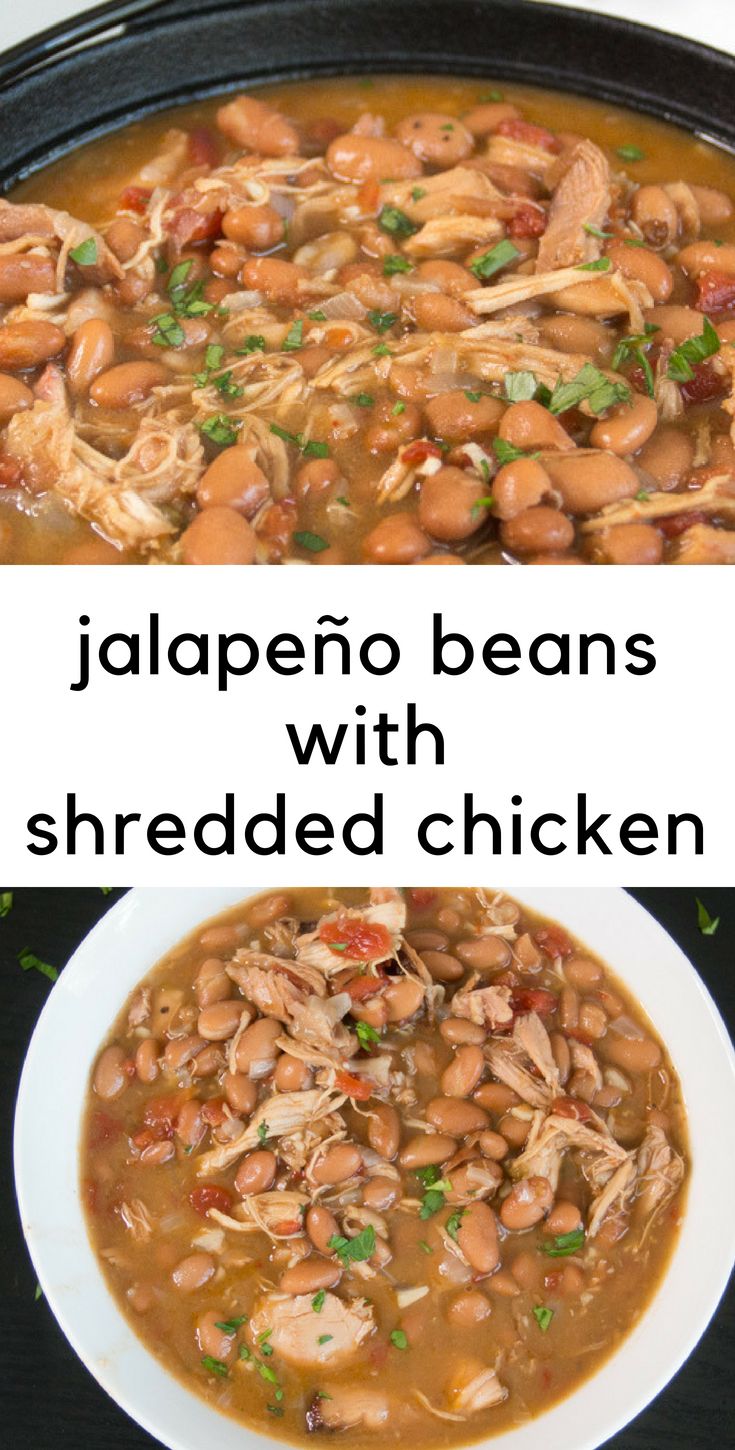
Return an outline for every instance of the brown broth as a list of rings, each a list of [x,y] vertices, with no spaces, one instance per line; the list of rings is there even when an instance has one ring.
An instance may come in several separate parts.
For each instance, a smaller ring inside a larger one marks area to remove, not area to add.
[[[289,1256],[281,1245],[268,1259],[269,1242],[264,1234],[242,1235],[226,1230],[217,1278],[193,1293],[181,1294],[171,1282],[172,1269],[192,1251],[192,1240],[213,1225],[195,1214],[186,1197],[196,1185],[197,1145],[189,1155],[178,1141],[173,1158],[159,1166],[142,1165],[132,1139],[140,1130],[147,1101],[177,1089],[177,1076],[168,1073],[148,1087],[133,1078],[118,1099],[101,1103],[92,1091],[82,1132],[81,1179],[89,1232],[111,1291],[135,1332],[165,1367],[216,1408],[261,1431],[291,1442],[306,1443],[305,1415],[319,1390],[338,1398],[345,1387],[385,1393],[392,1409],[379,1434],[397,1441],[410,1434],[423,1446],[456,1445],[508,1430],[563,1399],[605,1362],[643,1314],[667,1266],[684,1208],[686,1180],[644,1229],[635,1210],[606,1218],[598,1235],[571,1257],[547,1257],[540,1249],[554,1242],[543,1225],[503,1236],[500,1268],[532,1280],[511,1299],[494,1292],[492,1275],[467,1284],[485,1294],[490,1311],[482,1324],[462,1327],[446,1312],[469,1278],[445,1250],[440,1234],[453,1201],[422,1221],[415,1210],[387,1212],[392,1257],[386,1279],[379,1274],[363,1286],[374,1307],[377,1328],[354,1358],[341,1369],[298,1370],[277,1353],[259,1362],[275,1373],[283,1398],[274,1398],[275,1386],[253,1372],[253,1346],[246,1324],[237,1330],[236,1343],[250,1345],[247,1360],[231,1357],[223,1375],[207,1373],[194,1329],[200,1315],[212,1309],[221,1322],[251,1314],[259,1284],[276,1281]],[[408,896],[407,931],[443,931],[448,953],[481,925],[515,918],[515,941],[529,934],[541,951],[537,969],[521,969],[515,946],[512,965],[520,989],[558,994],[569,952],[598,964],[601,980],[582,999],[606,1002],[609,1012],[623,1012],[649,1040],[660,1043],[660,1065],[653,1071],[626,1075],[631,1089],[616,1109],[599,1111],[626,1150],[636,1150],[650,1121],[663,1122],[672,1147],[687,1160],[687,1132],[680,1086],[665,1048],[629,991],[588,949],[557,927],[505,898],[451,889]],[[203,959],[228,959],[240,947],[282,951],[284,938],[252,920],[268,896],[249,900],[196,930],[169,952],[146,977],[155,1010],[164,987],[181,991],[184,1012],[193,1000],[192,985]],[[451,1047],[421,1014],[413,1021],[386,1029],[396,1063],[417,1065],[416,1100],[405,1115],[417,1120],[425,1103],[441,1091],[438,1078],[453,1056]],[[442,1410],[453,1402],[443,1397],[449,1380],[469,1364],[497,1367],[499,1379],[509,1392],[504,1402],[452,1423],[433,1417],[412,1395],[418,1389]],[[366,891],[291,890],[281,894],[281,911],[310,923],[337,906],[364,906]],[[583,1212],[591,1191],[569,1156],[563,1162],[556,1198],[577,1203]],[[222,1100],[218,1075],[192,1079],[185,1073],[177,1075],[183,1095]],[[120,1043],[128,1057],[149,1028],[128,1029],[128,1003],[113,1027],[107,1043]],[[345,1114],[352,1141],[365,1144],[365,1106],[355,1101]],[[428,1285],[430,1293],[400,1313],[392,1286]],[[126,1228],[122,1217],[142,1204],[150,1217],[152,1234]],[[231,1190],[237,1163],[202,1180]],[[376,1432],[356,1427],[345,1432],[354,1445],[374,1444]],[[353,1271],[344,1275],[337,1293],[363,1293]],[[406,1168],[402,1193],[409,1199],[424,1191]],[[544,1332],[532,1313],[538,1307],[551,1309],[554,1318]],[[408,1334],[408,1349],[398,1348],[389,1337],[398,1328]],[[505,968],[482,974],[482,985],[503,980]],[[569,1274],[584,1277],[567,1298]],[[492,1114],[491,1125],[496,1131],[502,1115]],[[403,1144],[414,1130],[403,1126]],[[550,955],[562,945],[564,957]],[[267,1078],[261,1096],[271,1093]]]

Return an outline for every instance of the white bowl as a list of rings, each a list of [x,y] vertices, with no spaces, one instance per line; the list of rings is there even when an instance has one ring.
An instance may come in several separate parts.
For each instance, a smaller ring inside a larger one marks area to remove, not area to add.
[[[131,990],[167,950],[204,920],[248,896],[250,890],[201,889],[197,891],[134,889],[111,909],[78,948],[51,993],[34,1032],[22,1074],[15,1121],[15,1175],[24,1232],[44,1295],[71,1344],[92,1374],[120,1406],[171,1450],[201,1450],[202,1445],[216,1444],[219,1450],[273,1450],[273,1441],[218,1413],[170,1375],[135,1336],[107,1289],[88,1238],[80,1199],[78,1163],[79,1136],[90,1067],[101,1043]],[[649,1308],[615,1354],[572,1395],[536,1419],[491,1441],[507,1450],[571,1450],[594,1450],[636,1415],[657,1395],[691,1352],[717,1306],[735,1256],[735,1155],[723,1141],[722,1125],[735,1117],[735,1055],[720,1017],[703,984],[681,951],[644,909],[619,889],[542,889],[522,893],[529,907],[560,921],[603,958],[631,988],[666,1043],[681,1080],[688,1114],[693,1161],[685,1217],[668,1273]]]

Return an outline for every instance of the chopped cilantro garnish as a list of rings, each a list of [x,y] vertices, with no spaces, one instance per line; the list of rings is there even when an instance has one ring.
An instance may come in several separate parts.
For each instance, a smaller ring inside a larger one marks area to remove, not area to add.
[[[535,1305],[532,1311],[541,1331],[545,1333],[548,1329],[554,1317],[554,1311],[547,1307],[540,1305]]]
[[[299,350],[303,344],[303,329],[304,325],[303,320],[299,319],[292,323],[284,340],[282,346],[283,351]]]
[[[257,1132],[258,1138],[261,1145],[265,1144],[268,1138],[269,1131],[267,1122],[262,1120],[258,1123]]]
[[[273,1369],[269,1366],[260,1362],[256,1361],[256,1368],[260,1376],[267,1382],[277,1386],[279,1385],[278,1377]]]
[[[700,899],[695,897],[697,909],[697,923],[699,931],[706,936],[713,936],[716,932],[720,923],[719,916],[713,919]]]
[[[583,230],[589,234],[599,239],[608,239],[612,238],[614,234],[611,232],[602,230],[590,223],[583,223]]]
[[[307,315],[310,320],[320,322],[327,321],[327,315],[322,309],[317,309],[307,313]]]
[[[206,435],[212,442],[222,447],[231,446],[236,443],[238,431],[241,426],[240,420],[232,420],[222,413],[212,415],[199,424],[200,431]]]
[[[408,1349],[408,1342],[407,1337],[404,1331],[400,1329],[396,1329],[390,1333],[390,1340],[394,1347],[402,1351]]]
[[[527,369],[508,373],[504,376],[504,391],[506,399],[512,403],[531,400],[535,397],[538,385],[536,375]]]
[[[393,253],[386,256],[383,260],[383,276],[391,276],[400,273],[407,273],[413,270],[413,264],[406,258],[400,254]]]
[[[59,974],[56,968],[42,960],[26,947],[17,954],[17,959],[23,971],[27,971],[32,969],[47,977],[50,981],[55,982]]]
[[[567,1256],[576,1252],[583,1247],[585,1240],[585,1233],[583,1228],[579,1228],[566,1234],[558,1236],[550,1243],[541,1243],[540,1248],[543,1253],[551,1257],[560,1257]]]
[[[98,251],[96,239],[93,237],[89,237],[82,242],[76,247],[70,250],[69,255],[74,262],[80,266],[89,266],[95,264],[98,259]]]
[[[503,100],[504,96],[503,91],[494,88],[478,96],[478,103],[499,102]]]
[[[506,239],[500,242],[469,264],[471,270],[478,279],[487,280],[498,271],[518,258],[521,254],[510,240]]]
[[[365,392],[360,392],[354,396],[351,400],[359,406],[367,408],[373,406],[375,401],[373,396]]]
[[[251,1352],[248,1346],[242,1343],[239,1348],[239,1357],[241,1360],[248,1361],[252,1358]]]
[[[631,390],[626,384],[611,381],[591,363],[586,363],[571,381],[564,382],[560,379],[555,386],[548,405],[550,411],[554,414],[561,413],[577,406],[586,401],[592,413],[597,416],[613,406],[630,400]]]
[[[348,498],[344,496],[339,496],[335,499],[337,503],[344,507],[349,507],[350,503]]]
[[[579,265],[578,270],[589,272],[606,272],[610,270],[612,264],[609,257],[601,257],[601,258]]]
[[[327,1246],[335,1252],[345,1267],[351,1262],[358,1262],[369,1259],[375,1250],[376,1237],[373,1225],[368,1224],[358,1235],[351,1239],[336,1235],[331,1236]]]
[[[323,458],[329,456],[329,448],[327,443],[316,440],[305,441],[303,434],[294,434],[274,423],[270,423],[270,432],[284,441],[292,444],[296,447],[307,457],[318,457]]]
[[[269,1404],[266,1406],[268,1413],[276,1417],[282,1417],[284,1413],[284,1408],[280,1405]]]
[[[475,501],[471,507],[471,514],[475,516],[484,509],[488,509],[493,507],[495,502],[493,495],[487,495]]]
[[[639,161],[645,158],[645,153],[639,146],[632,144],[625,144],[616,148],[616,153],[619,158],[625,161]]]
[[[246,337],[243,343],[233,351],[238,355],[245,355],[259,351],[264,351],[266,347],[266,341],[263,336],[251,334]]]
[[[334,1338],[331,1334],[324,1334],[319,1336],[317,1342],[320,1346],[329,1342]]]
[[[204,1355],[201,1359],[201,1363],[207,1371],[220,1377],[228,1377],[228,1371],[226,1364],[220,1360],[209,1355]]]
[[[228,1320],[216,1322],[215,1326],[227,1335],[235,1334],[242,1325],[247,1322],[247,1316],[242,1315]]]
[[[392,416],[399,416],[405,412],[406,404],[401,401],[397,401],[393,406],[391,413]]]
[[[465,1211],[461,1208],[453,1212],[446,1221],[446,1229],[450,1237],[456,1242],[460,1224]]]
[[[398,319],[398,314],[393,312],[380,312],[377,308],[367,312],[367,319],[369,323],[377,332],[381,333],[390,329]]]
[[[493,441],[493,450],[500,464],[503,465],[513,462],[520,458],[538,458],[538,452],[532,453],[528,453],[503,439],[496,437]]]
[[[384,232],[397,237],[409,237],[420,229],[403,211],[396,207],[384,205],[377,218],[378,225]]]
[[[4,918],[8,916],[13,906],[13,890],[0,892],[0,918]]]
[[[623,243],[628,246],[640,248],[645,247],[646,243],[641,239],[633,237],[623,237]]]
[[[440,1210],[445,1205],[445,1193],[451,1190],[451,1182],[440,1177],[439,1170],[434,1164],[427,1167],[416,1169],[415,1174],[426,1190],[423,1196],[419,1215],[422,1220],[426,1220]]]
[[[670,355],[667,371],[667,378],[676,382],[690,381],[694,376],[693,367],[718,352],[720,348],[720,339],[709,319],[705,317],[702,333],[698,336],[687,339],[674,349]]]
[[[357,1020],[355,1027],[356,1034],[360,1045],[364,1050],[371,1050],[371,1045],[380,1041],[380,1033],[371,1025],[367,1022],[362,1020]]]
[[[300,547],[304,548],[313,553],[319,553],[329,548],[329,542],[319,535],[309,531],[299,531],[292,534],[293,539]]]
[[[428,1243],[427,1241],[422,1239],[418,1241],[418,1245],[422,1252],[427,1255],[431,1255],[434,1251]]]
[[[324,1289],[320,1289],[313,1298],[311,1302],[311,1306],[313,1311],[318,1314],[320,1313],[323,1307],[326,1295],[326,1291]]]
[[[181,324],[172,313],[162,313],[152,318],[152,325],[156,328],[151,339],[153,343],[161,347],[180,347],[185,341],[185,333]]]
[[[378,343],[372,350],[373,355],[381,357],[384,356],[391,356],[391,352],[388,346],[384,343]]]
[[[212,384],[216,390],[224,397],[230,399],[235,399],[242,396],[244,392],[244,388],[232,382],[232,371],[228,370],[211,379]]]
[[[411,197],[414,203],[416,203],[425,197],[427,193],[425,189],[419,186],[412,187]]]
[[[642,488],[634,495],[635,501],[646,502],[649,500],[651,491]]]
[[[43,1292],[39,1283],[36,1283],[34,1294],[34,1302],[36,1302],[43,1297]]]
[[[653,334],[659,330],[657,326],[649,323],[645,325],[643,333],[626,336],[620,339],[613,356],[611,366],[616,372],[623,363],[629,359],[633,360],[641,369],[643,373],[647,392],[650,397],[654,397],[654,377],[652,368],[648,358],[643,351],[643,346],[651,342]]]
[[[464,395],[469,402],[474,403],[479,402],[482,396],[482,392],[464,389]]]

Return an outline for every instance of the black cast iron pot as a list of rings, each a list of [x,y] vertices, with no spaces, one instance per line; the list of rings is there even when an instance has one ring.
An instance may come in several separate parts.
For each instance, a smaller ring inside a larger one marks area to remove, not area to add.
[[[622,20],[521,0],[229,0],[123,0],[88,12],[0,55],[0,190],[75,146],[153,110],[246,83],[302,76],[384,71],[443,72],[511,79],[592,96],[666,118],[735,150],[735,59],[711,49]]]

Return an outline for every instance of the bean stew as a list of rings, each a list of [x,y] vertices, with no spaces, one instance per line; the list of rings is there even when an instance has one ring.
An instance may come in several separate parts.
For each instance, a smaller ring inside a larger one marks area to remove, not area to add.
[[[667,1052],[627,988],[561,926],[536,917],[507,896],[482,890],[384,889],[365,891],[292,890],[255,897],[201,928],[167,954],[132,994],[94,1065],[82,1135],[81,1179],[89,1232],[112,1293],[147,1348],[196,1393],[241,1422],[294,1443],[339,1430],[355,1445],[373,1443],[376,1433],[432,1446],[459,1445],[511,1428],[541,1413],[594,1373],[639,1319],[665,1270],[683,1211],[687,1172],[686,1126],[680,1086]]]
[[[386,77],[302,82],[179,110],[98,141],[27,181],[0,205],[0,558],[7,562],[360,563],[735,563],[735,220],[735,167],[729,154],[661,123],[574,97],[444,78]]]

